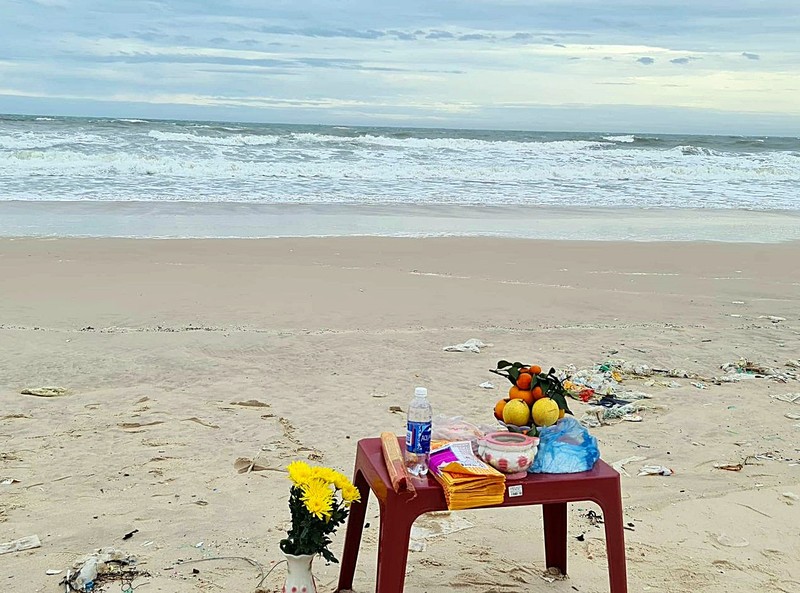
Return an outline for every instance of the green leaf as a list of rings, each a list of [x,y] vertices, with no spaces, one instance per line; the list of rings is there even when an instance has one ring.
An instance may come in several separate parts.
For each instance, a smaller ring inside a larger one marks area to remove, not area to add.
[[[568,406],[565,395],[561,392],[554,392],[549,396],[557,403],[559,408],[565,410],[566,413],[572,414],[572,413]]]
[[[509,378],[511,380],[512,384],[516,384],[516,382],[520,374],[519,369],[517,368],[512,368],[508,370]]]
[[[505,360],[499,360],[497,364],[497,369],[504,369],[511,366],[511,363]]]

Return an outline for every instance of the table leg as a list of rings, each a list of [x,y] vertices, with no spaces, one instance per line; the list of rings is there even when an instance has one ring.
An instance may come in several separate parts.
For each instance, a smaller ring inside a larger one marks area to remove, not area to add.
[[[403,515],[399,508],[387,510],[382,505],[378,557],[376,593],[403,593],[411,528],[415,519],[408,515]]]
[[[554,567],[558,568],[562,574],[567,575],[567,503],[543,504],[544,534],[545,542],[545,552],[547,568]]]
[[[360,493],[360,502],[351,505],[342,557],[337,591],[352,589],[352,585],[359,551],[370,491],[366,478],[360,470],[355,471],[354,484]]]
[[[607,495],[602,502],[601,507],[603,511],[606,541],[610,589],[611,593],[627,593],[627,581],[625,547],[624,538],[623,511],[619,486],[616,491]]]

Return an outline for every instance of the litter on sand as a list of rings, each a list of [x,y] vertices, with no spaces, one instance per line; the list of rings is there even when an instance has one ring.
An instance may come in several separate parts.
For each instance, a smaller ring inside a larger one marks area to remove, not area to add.
[[[785,382],[798,379],[797,373],[791,370],[781,371],[768,366],[754,362],[745,358],[740,358],[739,361],[723,364],[720,368],[730,376],[735,376],[743,378],[752,377],[767,377],[774,381]],[[794,361],[789,361],[786,366],[793,368],[790,363]],[[716,377],[715,380],[720,380],[722,377]]]
[[[800,501],[800,496],[794,493],[790,492],[785,492],[781,494],[784,497],[794,501]]]
[[[737,471],[735,472],[741,471],[744,467],[742,463],[737,463],[735,464],[729,463],[727,464],[715,464],[714,466],[716,469],[720,469],[730,471]]]
[[[54,397],[63,396],[68,394],[68,390],[60,387],[41,387],[37,388],[29,388],[23,389],[20,393],[24,395],[29,395],[41,397]]]
[[[661,476],[670,476],[674,474],[673,470],[664,466],[654,465],[647,465],[649,466],[644,466],[639,470],[638,476],[660,475]]]
[[[789,403],[800,403],[800,392],[794,392],[796,393],[777,394],[771,396],[772,398]]]
[[[74,572],[67,571],[67,578],[61,583],[66,585],[68,590],[86,592],[98,590],[99,586],[110,581],[121,580],[129,583],[134,579],[141,576],[149,576],[145,572],[135,569],[136,558],[117,549],[109,548],[104,550],[100,550],[85,557],[73,564]]]
[[[284,471],[279,468],[271,467],[264,462],[257,459],[253,459],[241,457],[235,460],[234,467],[239,474],[260,471]]]
[[[486,381],[482,383],[478,386],[484,389],[495,389],[495,385],[491,382],[490,381]]]
[[[778,323],[784,321],[786,321],[786,318],[770,315],[762,315],[757,318],[762,319],[767,319],[771,321],[773,323]]]
[[[485,343],[478,339],[472,338],[467,340],[463,343],[444,347],[443,350],[447,352],[467,352],[480,353],[481,349],[484,348],[491,347],[492,344]]]
[[[8,553],[12,553],[32,549],[41,547],[41,543],[37,535],[32,535],[8,542],[4,543],[0,543],[0,555]]]
[[[647,458],[638,456],[632,456],[617,461],[611,464],[612,468],[622,475],[630,477],[630,474],[625,470],[624,466],[629,463],[644,461]]]

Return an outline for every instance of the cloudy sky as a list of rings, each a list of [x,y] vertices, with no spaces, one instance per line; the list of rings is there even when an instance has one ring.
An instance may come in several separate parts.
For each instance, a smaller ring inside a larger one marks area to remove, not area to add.
[[[338,123],[553,130],[598,130],[775,134],[800,135],[800,0],[61,0],[0,0],[0,112],[49,114],[239,120],[296,123]]]

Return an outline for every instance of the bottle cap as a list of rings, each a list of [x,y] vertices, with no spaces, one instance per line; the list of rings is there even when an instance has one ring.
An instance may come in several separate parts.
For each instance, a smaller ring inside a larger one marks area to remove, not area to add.
[[[415,390],[415,396],[420,397],[427,397],[428,393],[427,394],[427,389],[423,387],[416,387]]]

